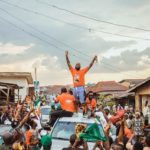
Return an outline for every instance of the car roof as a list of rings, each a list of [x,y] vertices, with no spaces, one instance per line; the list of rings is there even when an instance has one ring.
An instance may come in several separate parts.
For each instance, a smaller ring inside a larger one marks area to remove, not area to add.
[[[74,116],[72,117],[63,117],[59,119],[59,121],[66,122],[73,122],[78,123],[76,122],[83,123],[95,123],[95,121],[96,123],[95,118],[86,118],[82,116]]]
[[[47,108],[51,108],[51,107],[47,105],[45,106],[41,106],[41,109]]]

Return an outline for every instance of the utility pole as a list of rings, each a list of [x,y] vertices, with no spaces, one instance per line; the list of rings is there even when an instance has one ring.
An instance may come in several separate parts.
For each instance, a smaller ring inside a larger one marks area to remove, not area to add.
[[[35,81],[37,81],[37,68],[35,66]]]
[[[38,97],[40,91],[39,86],[39,82],[37,78],[37,68],[35,66],[35,70],[33,71],[35,71],[35,75],[34,88],[36,97]]]

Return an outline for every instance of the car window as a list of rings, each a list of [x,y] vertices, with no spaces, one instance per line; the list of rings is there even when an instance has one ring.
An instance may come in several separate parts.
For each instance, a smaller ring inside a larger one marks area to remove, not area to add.
[[[64,139],[70,140],[69,139],[72,134],[74,134],[75,130],[75,127],[76,123],[70,122],[57,122],[57,123],[53,130],[52,135],[53,138]]]
[[[50,108],[42,108],[41,111],[42,115],[49,115],[50,113]]]
[[[58,121],[54,127],[53,131],[52,132],[52,137],[55,139],[60,139],[69,140],[71,135],[75,133],[75,128],[76,124],[78,124],[81,122],[74,123],[76,122],[68,122]],[[102,136],[105,136],[104,133],[102,125],[99,125],[100,132]],[[92,124],[90,123],[86,125],[90,126]]]

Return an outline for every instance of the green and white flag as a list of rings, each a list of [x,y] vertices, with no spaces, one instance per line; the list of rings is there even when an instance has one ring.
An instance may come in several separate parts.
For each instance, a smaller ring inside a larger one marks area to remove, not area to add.
[[[86,128],[84,132],[79,135],[79,138],[84,140],[87,141],[93,142],[102,141],[106,141],[107,139],[104,132],[103,128],[101,124],[98,125],[97,123],[93,123],[92,125]]]
[[[35,100],[34,105],[34,106],[36,110],[39,106],[40,108],[41,101],[39,96],[36,101]]]

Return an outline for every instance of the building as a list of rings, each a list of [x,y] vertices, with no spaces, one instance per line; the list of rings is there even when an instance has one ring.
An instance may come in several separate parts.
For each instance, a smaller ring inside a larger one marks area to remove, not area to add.
[[[149,101],[150,104],[150,77],[144,80],[140,83],[133,87],[134,88],[129,89],[128,93],[134,92],[135,94],[135,109],[138,110],[142,111],[146,101]]]
[[[33,79],[31,73],[27,72],[0,72],[0,82],[12,84],[14,84],[18,86],[20,90],[19,90],[19,99],[23,100],[25,97],[25,96],[29,94],[29,85],[32,84],[33,84]],[[15,99],[17,99],[18,97],[18,91],[16,88],[15,90]]]
[[[98,82],[95,86],[91,86],[87,88],[87,91],[92,91],[98,95],[100,96],[98,97],[103,97],[104,101],[106,101],[107,102],[116,100],[116,98],[125,93],[126,90],[127,92],[128,88],[125,86],[121,85],[121,84],[114,81],[100,81],[102,82]]]
[[[119,83],[129,88],[131,88],[142,82],[144,79],[123,79],[125,80],[121,80]]]
[[[102,81],[100,82],[99,82],[95,85],[94,86],[90,86],[88,89],[88,91],[92,91],[96,93],[101,93],[105,94],[112,93],[116,93],[120,92],[121,93],[129,89],[125,86],[121,85],[121,84],[114,81]]]
[[[13,84],[8,83],[0,82],[0,106],[2,106],[10,104],[12,105],[15,101],[15,100],[19,100],[19,91],[21,87],[17,86],[19,85]],[[15,89],[17,92],[18,93],[15,93]],[[15,99],[16,98],[18,99]]]
[[[61,89],[62,87],[66,87],[68,91],[71,87],[70,85],[52,85],[50,86],[44,86],[40,87],[40,94],[49,95],[57,95],[61,93]]]

